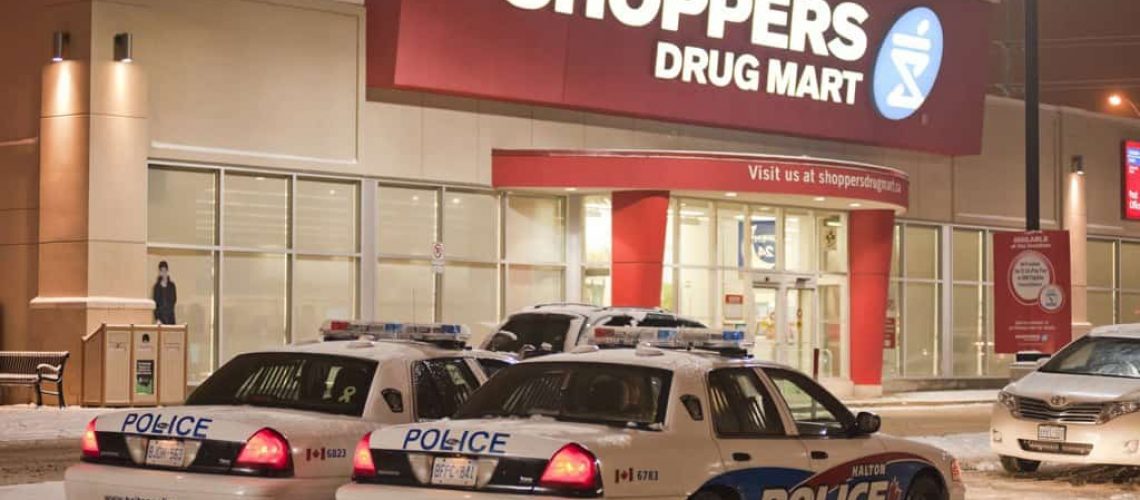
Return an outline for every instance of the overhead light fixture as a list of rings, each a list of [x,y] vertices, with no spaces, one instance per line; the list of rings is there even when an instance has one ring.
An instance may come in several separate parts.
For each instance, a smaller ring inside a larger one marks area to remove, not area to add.
[[[567,192],[576,192],[578,189],[575,187],[568,187],[564,189]]]
[[[69,42],[70,37],[68,32],[61,31],[53,32],[52,51],[52,62],[60,62],[64,60]]]
[[[849,207],[854,208],[858,208],[862,207],[862,204],[860,203],[851,203],[850,202]]]
[[[120,62],[129,63],[133,61],[133,35],[129,33],[119,33],[114,36],[114,60]]]
[[[815,197],[813,200],[816,202],[825,202],[827,198],[820,196],[819,197]]]
[[[732,198],[736,198],[738,195],[738,193],[734,192],[727,192],[726,194],[725,192],[725,197]]]
[[[1083,155],[1075,155],[1071,157],[1071,172],[1076,174],[1080,176],[1084,176],[1085,174],[1084,160]]]

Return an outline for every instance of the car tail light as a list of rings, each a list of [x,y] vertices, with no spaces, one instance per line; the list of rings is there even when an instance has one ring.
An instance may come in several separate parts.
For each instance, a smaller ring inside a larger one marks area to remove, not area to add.
[[[96,434],[96,419],[92,419],[87,426],[81,440],[82,456],[86,458],[100,458],[100,452]]]
[[[273,471],[287,471],[291,469],[291,450],[288,442],[280,433],[268,428],[263,428],[247,440],[235,462],[235,467],[243,467]]]
[[[599,470],[596,457],[580,445],[571,443],[561,448],[553,455],[540,479],[540,486],[558,489],[587,490],[595,490],[599,488],[600,484]]]
[[[371,454],[370,443],[371,433],[368,433],[359,441],[354,452],[353,461],[353,477],[368,477],[375,476],[377,471]]]

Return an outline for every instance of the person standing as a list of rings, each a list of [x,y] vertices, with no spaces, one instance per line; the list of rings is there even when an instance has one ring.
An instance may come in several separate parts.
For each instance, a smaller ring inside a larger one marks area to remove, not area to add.
[[[175,307],[177,300],[177,295],[175,283],[171,279],[169,273],[169,264],[165,261],[161,261],[159,265],[158,279],[153,288],[152,297],[155,303],[155,310],[154,317],[157,324],[172,325],[176,323],[175,314]]]

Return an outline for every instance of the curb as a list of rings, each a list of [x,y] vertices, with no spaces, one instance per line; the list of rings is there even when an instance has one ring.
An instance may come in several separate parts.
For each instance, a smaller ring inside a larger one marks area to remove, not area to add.
[[[993,404],[995,401],[991,399],[971,399],[967,400],[923,401],[894,400],[878,401],[864,401],[844,402],[844,404],[850,408],[868,409],[877,408],[933,408],[954,406],[985,405]]]

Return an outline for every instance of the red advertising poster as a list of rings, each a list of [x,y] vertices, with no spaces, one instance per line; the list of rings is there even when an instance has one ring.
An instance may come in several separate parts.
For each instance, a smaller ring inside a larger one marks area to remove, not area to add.
[[[1052,354],[1071,341],[1071,287],[1069,234],[1065,231],[1042,231],[1025,233],[1007,232],[994,234],[995,306],[995,353],[1010,354],[1025,351],[1037,351]]]
[[[1123,182],[1123,202],[1124,218],[1130,220],[1140,220],[1140,141],[1126,141],[1124,147]]]

